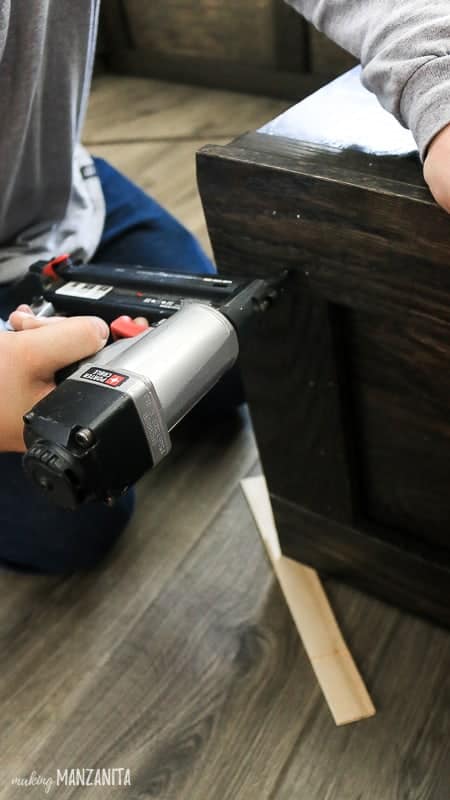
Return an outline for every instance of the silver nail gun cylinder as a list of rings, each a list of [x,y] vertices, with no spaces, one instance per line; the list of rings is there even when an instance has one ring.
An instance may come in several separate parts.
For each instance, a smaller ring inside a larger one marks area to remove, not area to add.
[[[157,395],[167,429],[171,430],[218,381],[233,365],[238,357],[239,345],[236,332],[230,321],[216,309],[206,304],[195,302],[185,304],[181,310],[154,328],[133,339],[120,341],[100,352],[95,358],[89,359],[89,363],[119,373],[125,373],[150,381]],[[123,384],[120,391],[127,391],[129,385]],[[72,377],[79,378],[79,372]]]
[[[123,366],[126,370],[150,378],[158,396],[168,429],[172,429],[205,394],[210,390],[237,359],[239,351],[238,339],[233,326],[219,311],[205,304],[193,303],[184,306],[181,310],[152,330],[143,334],[125,353],[114,360],[114,368]]]

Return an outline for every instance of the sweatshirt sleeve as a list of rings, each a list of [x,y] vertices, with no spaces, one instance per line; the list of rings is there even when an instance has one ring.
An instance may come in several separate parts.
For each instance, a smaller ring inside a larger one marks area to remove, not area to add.
[[[8,33],[10,17],[10,12],[11,0],[0,0],[0,63],[2,59],[3,51],[5,46]]]
[[[380,103],[413,133],[423,158],[433,137],[450,121],[450,0],[402,0],[398,3],[391,0],[286,0],[297,10],[328,36],[359,59],[363,66],[362,83],[379,98]]]
[[[0,0],[0,62],[1,62],[8,32],[10,12],[10,0]],[[0,318],[0,332],[7,330],[6,322]]]

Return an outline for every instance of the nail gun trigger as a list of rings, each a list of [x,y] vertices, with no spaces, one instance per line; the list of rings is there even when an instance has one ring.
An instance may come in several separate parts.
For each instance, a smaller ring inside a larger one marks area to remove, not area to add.
[[[148,329],[148,326],[143,324],[137,323],[127,315],[122,315],[113,321],[110,326],[111,334],[114,341],[127,338],[133,338]]]

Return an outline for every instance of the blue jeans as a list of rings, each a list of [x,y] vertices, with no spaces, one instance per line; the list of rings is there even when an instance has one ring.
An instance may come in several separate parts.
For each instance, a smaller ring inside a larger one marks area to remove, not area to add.
[[[134,496],[132,492],[120,499],[112,509],[103,504],[91,504],[73,512],[58,509],[50,505],[23,475],[20,455],[12,453],[0,454],[0,564],[22,570],[47,573],[66,573],[95,566],[111,547],[127,523],[133,511]],[[133,264],[176,271],[211,273],[216,270],[191,234],[152,199],[102,159],[95,160],[105,197],[107,214],[102,238],[94,260]],[[6,317],[12,309],[7,289],[0,290],[0,317]]]

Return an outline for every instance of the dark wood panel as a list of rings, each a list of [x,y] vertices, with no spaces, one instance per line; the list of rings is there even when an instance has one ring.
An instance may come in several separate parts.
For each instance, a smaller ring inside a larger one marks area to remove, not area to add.
[[[307,561],[318,568],[335,567],[339,574],[388,598],[449,623],[448,580],[450,496],[445,486],[450,464],[448,411],[450,387],[447,377],[450,352],[450,244],[447,215],[437,207],[425,187],[417,159],[379,158],[364,152],[341,151],[260,134],[247,134],[226,147],[205,148],[198,157],[198,175],[210,236],[220,269],[260,275],[287,268],[295,276],[281,326],[274,325],[275,315],[243,365],[258,442],[271,493],[298,510],[290,525],[286,517],[277,516],[282,544],[291,536],[288,552],[303,560],[306,551],[300,514],[317,514]],[[398,548],[393,570],[384,566],[391,545]],[[434,576],[441,558],[446,565],[439,582]],[[337,519],[346,526],[332,526]]]
[[[409,196],[410,184],[402,184],[386,210],[384,194],[378,204],[383,210],[374,224],[376,233],[366,229],[366,211],[371,214],[370,197],[357,206],[362,188],[353,199],[349,188],[347,198],[341,183],[330,195],[327,182],[314,193],[305,188],[305,181],[280,171],[255,175],[255,170],[245,167],[227,181],[228,164],[220,168],[209,219],[210,231],[218,263],[239,271],[246,262],[258,271],[289,266],[294,270],[302,265],[309,292],[357,308],[359,324],[348,336],[347,358],[354,352],[354,362],[348,372],[356,371],[351,392],[347,390],[344,405],[353,422],[349,446],[358,450],[356,473],[360,487],[357,503],[361,516],[391,528],[399,528],[419,537],[425,536],[449,548],[449,507],[447,477],[450,473],[448,364],[450,360],[448,226],[441,226],[441,212],[430,202],[431,242],[441,236],[442,247],[431,254],[423,233],[423,244],[416,238],[407,210],[396,211],[395,204],[400,192]],[[295,468],[295,446],[292,442],[292,452],[283,464],[269,451],[264,461],[275,490]],[[284,432],[295,430],[298,440],[304,428],[311,435],[309,416],[300,417],[294,426],[291,419]],[[286,497],[302,504],[304,496],[293,482]],[[417,229],[425,227],[422,204],[413,213]],[[257,396],[254,404],[267,418],[268,408]],[[326,502],[319,500],[312,508],[328,515]],[[335,232],[340,239],[341,255],[333,251]],[[397,227],[406,234],[399,242],[391,233]],[[374,314],[382,309],[384,315],[373,328]],[[361,223],[356,217],[356,207],[361,209]],[[263,420],[258,436],[265,437]],[[285,334],[294,336],[300,326]],[[328,211],[333,202],[332,220]],[[298,354],[299,371],[303,361]],[[327,481],[335,480],[331,471]],[[323,203],[319,191],[327,198]]]
[[[150,4],[144,4],[139,0],[115,0],[103,9],[103,29],[105,41],[105,56],[107,65],[118,72],[165,79],[297,99],[314,90],[326,80],[323,76],[314,78],[309,72],[307,30],[305,21],[281,0],[253,0],[244,4],[234,0],[227,4],[204,0],[194,4],[189,0],[155,0]]]
[[[447,214],[435,204],[423,182],[418,163],[412,159],[372,158],[369,154],[330,150],[262,134],[249,134],[227,147],[209,147],[200,152],[199,177],[207,188],[208,172],[221,191],[208,195],[207,213],[217,261],[238,267],[243,260],[264,271],[268,264],[302,270],[312,290],[333,302],[372,312],[382,308],[384,312],[437,319],[450,324],[450,243]]]
[[[317,90],[327,79],[323,76],[291,72],[243,63],[233,63],[227,60],[194,56],[184,57],[159,55],[146,50],[126,49],[108,51],[105,55],[106,64],[110,70],[119,74],[126,74],[209,87],[227,89],[238,92],[251,93],[272,97],[298,100]]]
[[[189,0],[155,0],[151,3],[143,3],[139,0],[113,0],[102,8],[102,37],[107,65],[118,72],[172,80],[189,81],[205,85],[290,98],[297,100],[357,63],[352,57],[313,28],[283,0],[248,0],[243,4],[237,0],[224,4],[209,0],[201,0],[194,4]]]
[[[450,508],[449,497],[450,449],[450,330],[448,325],[437,321],[357,312],[350,312],[346,317],[347,352],[354,396],[354,410],[358,432],[357,441],[364,487],[364,503],[367,516],[379,524],[439,543],[450,550]]]
[[[351,421],[347,419],[341,397],[343,375],[338,375],[333,321],[328,303],[310,293],[301,276],[292,276],[281,298],[272,310],[261,316],[251,332],[241,339],[241,367],[261,457],[267,479],[273,491],[298,503],[341,522],[351,523],[353,519],[353,482],[356,478],[351,462]],[[242,265],[244,271],[253,269],[248,265]],[[230,266],[221,261],[224,270]]]
[[[284,554],[312,566],[321,571],[351,583],[364,591],[368,591],[394,604],[441,622],[450,627],[450,557],[448,553],[429,545],[412,541],[400,533],[383,528],[379,529],[360,523],[358,528],[338,525],[323,514],[318,515],[275,495],[271,495],[274,512]]]
[[[387,195],[393,194],[405,199],[421,201],[437,208],[423,179],[420,162],[417,154],[413,153],[404,156],[384,155],[375,157],[372,153],[356,148],[340,148],[327,144],[319,144],[295,138],[295,114],[293,119],[286,122],[287,127],[292,131],[292,138],[283,136],[253,132],[243,134],[225,146],[219,147],[206,147],[201,150],[202,155],[215,155],[224,159],[251,164],[260,168],[267,167],[290,172],[295,176],[311,177],[319,180],[332,182],[331,191],[336,183],[342,183],[346,188],[357,187]],[[329,136],[332,140],[332,131]]]
[[[116,71],[166,79],[185,80],[182,67],[185,62],[190,76],[188,80],[208,85],[258,92],[297,99],[314,90],[355,64],[355,59],[313,28],[283,0],[248,0],[243,4],[237,0],[224,5],[211,0],[200,0],[195,5],[189,0],[155,0],[151,3],[143,3],[139,0],[113,0],[103,5],[101,31],[107,63]],[[218,64],[216,83],[205,74],[210,63]],[[300,78],[300,82],[293,82],[294,75]]]
[[[273,0],[253,0],[243,3],[238,0],[230,0],[226,3],[218,3],[213,0],[170,0],[154,0],[150,3],[144,3],[140,0],[123,0],[124,8],[136,47],[167,56],[194,56],[246,63],[268,67],[275,66],[276,56],[274,51],[273,8]]]

